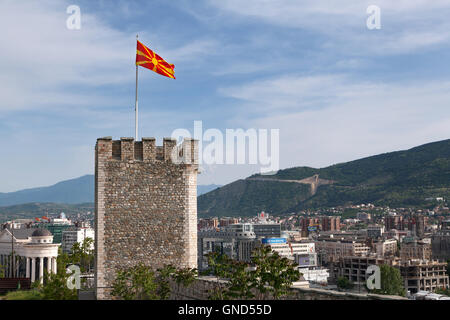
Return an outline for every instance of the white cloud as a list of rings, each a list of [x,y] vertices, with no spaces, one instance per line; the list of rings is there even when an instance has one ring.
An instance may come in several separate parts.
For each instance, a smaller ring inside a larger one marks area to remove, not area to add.
[[[355,54],[399,54],[440,45],[448,45],[450,38],[450,25],[448,21],[448,11],[450,4],[448,0],[429,1],[425,0],[403,0],[397,1],[387,0],[367,1],[353,0],[342,0],[338,2],[326,0],[305,1],[297,0],[250,0],[246,1],[232,0],[227,1],[215,0],[208,0],[209,4],[224,12],[250,19],[258,19],[277,26],[309,30],[328,36],[328,41],[324,44],[328,47],[333,46],[339,51],[351,52]],[[381,10],[381,30],[369,31],[366,26],[368,15],[365,11],[369,5],[378,5]]]
[[[320,75],[316,76],[287,76],[224,89],[220,91],[224,95],[238,99],[236,104],[240,106],[236,111],[237,125],[256,128],[280,128],[280,157],[281,167],[286,167],[306,165],[317,167],[326,166],[334,163],[353,160],[361,157],[413,147],[428,142],[450,138],[450,110],[447,105],[450,100],[450,82],[432,82],[428,83],[412,82],[403,84],[370,82],[356,82],[346,75]]]
[[[51,1],[1,1],[0,8],[2,15],[0,22],[1,37],[0,48],[0,68],[3,72],[0,76],[0,91],[2,98],[0,110],[9,111],[37,108],[50,108],[56,105],[62,110],[64,106],[76,104],[80,107],[97,103],[113,107],[120,104],[118,100],[105,97],[99,98],[95,92],[88,92],[101,86],[118,85],[134,82],[135,33],[118,31],[81,6],[81,30],[69,30],[66,26],[68,1],[55,2]],[[186,62],[198,59],[199,55],[212,54],[218,45],[214,39],[186,39],[182,42],[172,47],[161,48],[160,54],[169,61]],[[152,39],[158,48],[160,43],[157,33],[146,39]],[[123,5],[116,10],[126,10],[127,6]],[[142,35],[147,34],[143,30]]]

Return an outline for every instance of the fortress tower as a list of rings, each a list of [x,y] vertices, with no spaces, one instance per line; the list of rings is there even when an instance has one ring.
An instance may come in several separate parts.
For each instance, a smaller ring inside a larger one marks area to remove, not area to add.
[[[133,266],[141,262],[156,269],[166,264],[171,264],[178,267],[197,268],[197,203],[198,141],[186,138],[180,146],[176,146],[176,140],[164,137],[163,146],[155,146],[155,138],[144,138],[136,143],[133,138],[125,138],[115,141],[110,137],[97,139],[95,158],[95,240],[96,244],[95,277],[97,299],[108,299],[111,286],[118,269]]]

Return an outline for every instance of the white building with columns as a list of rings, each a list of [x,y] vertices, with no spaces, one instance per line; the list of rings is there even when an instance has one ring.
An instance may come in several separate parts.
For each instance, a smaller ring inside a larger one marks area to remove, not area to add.
[[[60,244],[53,244],[53,235],[46,229],[39,228],[37,229],[28,228],[14,229],[7,228],[0,231],[0,266],[3,266],[5,273],[5,277],[24,278],[30,278],[32,282],[39,280],[43,284],[44,269],[48,272],[56,273],[57,265],[58,248]],[[12,248],[14,248],[14,264],[11,256]]]

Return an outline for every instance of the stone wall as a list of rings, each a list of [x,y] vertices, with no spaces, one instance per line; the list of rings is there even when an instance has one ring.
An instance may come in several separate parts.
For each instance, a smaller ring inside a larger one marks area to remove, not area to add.
[[[408,300],[406,297],[395,296],[372,294],[365,294],[345,292],[330,290],[311,288],[303,288],[292,286],[292,295],[287,299],[294,300]],[[226,281],[218,279],[214,277],[199,277],[192,285],[186,288],[171,282],[171,295],[170,299],[177,300],[207,300],[211,293],[225,285]]]
[[[198,170],[198,141],[186,138],[181,147],[176,146],[175,140],[165,138],[162,147],[156,146],[154,138],[145,138],[136,143],[133,138],[123,138],[113,142],[111,137],[97,139],[95,164],[95,228],[96,254],[95,279],[97,290],[97,299],[109,299],[109,292],[117,270],[143,263],[156,269],[166,264],[172,264],[178,267],[197,267],[197,225],[196,178]]]

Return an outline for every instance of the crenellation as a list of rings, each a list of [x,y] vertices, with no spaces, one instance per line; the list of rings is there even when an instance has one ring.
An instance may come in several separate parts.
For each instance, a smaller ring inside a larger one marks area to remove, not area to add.
[[[163,141],[163,150],[164,160],[167,161],[172,161],[172,152],[176,146],[176,140],[172,138],[164,138]]]
[[[129,160],[133,160],[135,155],[134,154],[134,139],[132,138],[122,138],[120,139],[121,145],[121,160],[124,161]]]
[[[143,161],[143,141],[136,141],[134,145],[134,159],[138,161]]]
[[[143,150],[143,161],[154,161],[156,158],[156,142],[155,138],[142,138]]]
[[[121,160],[121,141],[119,140],[115,141],[112,141],[112,158],[117,160]]]

